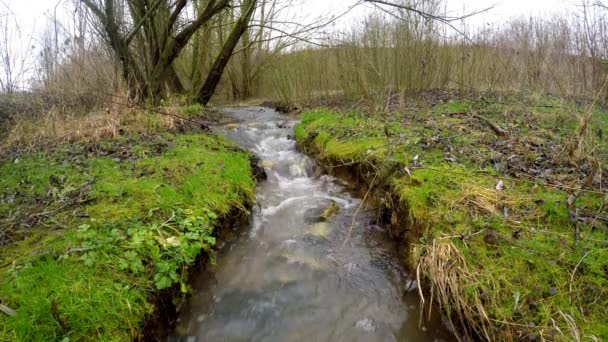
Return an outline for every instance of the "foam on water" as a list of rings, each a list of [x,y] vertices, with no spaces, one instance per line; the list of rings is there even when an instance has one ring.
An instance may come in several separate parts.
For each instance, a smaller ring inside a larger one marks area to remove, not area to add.
[[[296,150],[295,142],[289,138],[294,123],[273,111],[257,107],[229,109],[241,123],[238,130],[220,128],[215,129],[258,156],[267,172],[268,180],[258,184],[256,192],[257,204],[253,210],[251,224],[243,233],[237,232],[235,240],[217,255],[215,271],[201,274],[194,281],[192,296],[184,307],[177,323],[176,336],[197,336],[203,341],[397,341],[403,340],[429,342],[438,338],[451,340],[435,329],[421,330],[418,326],[418,301],[414,285],[399,264],[393,243],[381,235],[372,223],[375,216],[362,207],[360,199],[354,198],[330,175],[317,176],[314,162]],[[325,222],[318,222],[319,215],[333,200],[340,209]]]

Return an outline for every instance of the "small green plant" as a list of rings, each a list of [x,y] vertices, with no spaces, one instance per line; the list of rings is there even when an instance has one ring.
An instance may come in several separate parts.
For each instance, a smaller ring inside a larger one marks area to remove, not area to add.
[[[232,148],[230,143],[218,136],[198,133],[186,134],[163,133],[151,136],[131,134],[89,145],[75,144],[60,145],[48,150],[21,154],[12,158],[0,160],[0,241],[11,242],[0,247],[0,302],[19,313],[11,317],[0,314],[0,341],[59,340],[68,336],[72,340],[126,341],[141,338],[142,321],[154,308],[149,301],[156,290],[179,286],[186,293],[186,268],[201,256],[213,263],[213,227],[216,220],[234,209],[244,210],[253,199],[254,184],[247,154]],[[11,229],[20,227],[22,222],[32,226],[27,229]]]
[[[144,265],[150,265],[153,269],[153,281],[157,289],[165,289],[179,282],[182,289],[186,289],[183,271],[187,265],[192,264],[202,251],[208,254],[213,262],[212,248],[216,243],[216,239],[212,236],[214,223],[217,218],[216,214],[208,209],[204,209],[198,214],[194,214],[192,210],[176,209],[170,219],[161,224],[137,224],[125,230],[110,226],[94,229],[88,224],[81,225],[78,230],[81,242],[87,251],[79,258],[86,266],[95,267],[99,262],[115,264],[122,270],[137,274],[145,270]]]

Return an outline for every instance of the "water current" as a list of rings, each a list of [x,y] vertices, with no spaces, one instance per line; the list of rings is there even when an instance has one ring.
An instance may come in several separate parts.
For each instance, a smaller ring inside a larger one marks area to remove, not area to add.
[[[259,156],[269,178],[259,183],[256,192],[257,205],[247,226],[237,228],[225,235],[225,246],[218,252],[216,266],[194,276],[192,295],[181,311],[171,341],[448,341],[453,340],[436,320],[419,326],[419,301],[415,283],[401,265],[395,244],[375,221],[374,211],[363,206],[356,212],[362,201],[354,196],[350,186],[330,176],[321,174],[312,160],[296,150],[295,143],[291,138],[296,121],[269,109],[258,107],[226,109],[240,123],[216,128],[219,133]],[[320,215],[333,201],[340,209],[326,221],[320,221]]]

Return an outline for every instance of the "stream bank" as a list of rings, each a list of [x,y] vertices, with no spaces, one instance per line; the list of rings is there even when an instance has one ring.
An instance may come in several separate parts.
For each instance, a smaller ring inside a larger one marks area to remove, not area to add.
[[[0,163],[0,217],[1,244],[0,249],[0,302],[9,314],[0,311],[0,341],[44,340],[49,341],[89,340],[124,341],[155,337],[152,329],[143,333],[144,325],[150,327],[171,316],[172,299],[190,291],[187,270],[201,262],[213,262],[218,233],[216,228],[241,221],[246,218],[252,205],[255,182],[252,165],[257,163],[250,154],[222,137],[175,123],[170,128],[159,127],[150,115],[146,121],[156,133],[150,134],[126,133],[115,138],[88,143],[68,143],[45,147],[35,151],[6,154]]]
[[[259,183],[256,190],[256,205],[248,225],[234,231],[234,236],[217,255],[216,266],[194,277],[192,295],[181,309],[176,328],[168,341],[298,341],[302,340],[327,341],[450,341],[454,338],[443,329],[441,320],[436,316],[421,327],[416,283],[403,267],[395,244],[376,223],[375,210],[364,205],[352,189],[355,185],[324,174],[313,161],[296,150],[292,135],[296,120],[266,108],[248,107],[225,109],[241,122],[217,130],[231,140],[259,156],[268,176],[267,180]]]
[[[509,137],[496,136],[483,122],[471,122],[472,117],[459,114],[480,103],[452,101],[406,114],[377,115],[321,109],[304,112],[294,132],[299,148],[333,173],[354,176],[373,192],[369,197],[382,207],[384,220],[406,252],[410,270],[416,274],[424,291],[420,293],[427,308],[436,305],[460,334],[487,340],[552,340],[605,339],[608,335],[608,326],[605,321],[608,298],[608,278],[605,221],[601,214],[605,196],[593,186],[573,197],[565,189],[575,182],[578,174],[585,175],[584,166],[576,170],[568,166],[547,167],[541,177],[524,173],[532,169],[527,163],[541,167],[559,148],[555,147],[571,123],[558,113],[534,112],[528,115],[528,125],[499,121],[511,132]],[[503,119],[504,109],[486,108],[483,114],[492,120]],[[575,207],[579,217],[574,219],[570,213]],[[558,121],[564,130],[555,129]],[[582,232],[577,236],[573,233],[577,228]],[[545,133],[553,126],[552,135]],[[558,183],[557,179],[573,181]]]

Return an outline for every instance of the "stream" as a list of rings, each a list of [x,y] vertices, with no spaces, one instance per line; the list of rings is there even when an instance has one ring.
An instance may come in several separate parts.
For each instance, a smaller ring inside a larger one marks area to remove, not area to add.
[[[225,244],[218,253],[215,266],[194,276],[192,295],[181,309],[175,329],[169,341],[448,341],[455,340],[442,327],[438,318],[419,328],[419,302],[416,284],[401,265],[395,245],[382,228],[374,223],[375,213],[364,206],[355,213],[362,202],[348,191],[350,186],[333,177],[320,174],[313,161],[297,151],[291,136],[296,121],[267,108],[249,107],[225,109],[241,123],[215,129],[243,147],[252,151],[261,159],[269,180],[259,182],[256,192],[257,203],[249,224],[226,233]],[[334,201],[340,209],[325,222],[320,221],[320,213]]]

